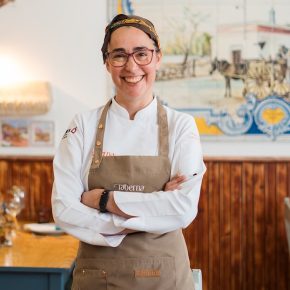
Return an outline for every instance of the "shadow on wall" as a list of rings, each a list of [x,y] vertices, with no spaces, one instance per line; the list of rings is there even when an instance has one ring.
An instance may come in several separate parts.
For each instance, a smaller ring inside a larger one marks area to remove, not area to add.
[[[52,91],[53,101],[52,106],[50,112],[46,116],[47,119],[54,121],[55,125],[55,145],[58,146],[59,142],[74,116],[78,113],[86,111],[93,109],[86,104],[81,102],[80,100],[73,96],[68,94],[60,88],[56,86],[52,85],[51,87]]]

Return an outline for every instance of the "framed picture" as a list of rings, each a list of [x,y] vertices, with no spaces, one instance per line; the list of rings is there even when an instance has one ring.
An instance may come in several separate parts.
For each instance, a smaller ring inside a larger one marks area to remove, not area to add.
[[[33,146],[53,146],[54,144],[54,122],[50,121],[32,121],[30,125],[30,145]]]
[[[290,33],[289,19],[290,2],[280,0],[270,1],[255,0],[251,1],[239,0],[234,1],[222,0],[182,0],[178,1],[126,0],[108,0],[109,21],[118,13],[143,16],[153,22],[159,35],[163,57],[162,65],[158,72],[154,91],[164,104],[194,116],[196,122],[203,139],[210,140],[274,140],[283,138],[288,140],[290,136]]]
[[[1,132],[2,138],[0,139],[1,141],[1,146],[6,147],[27,147],[29,144],[29,134],[28,121],[26,120],[14,120],[10,119],[12,120],[2,120],[1,123]]]

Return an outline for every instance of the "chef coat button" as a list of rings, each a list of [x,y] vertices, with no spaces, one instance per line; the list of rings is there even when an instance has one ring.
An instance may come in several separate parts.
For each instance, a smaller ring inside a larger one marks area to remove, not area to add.
[[[103,128],[103,124],[99,124],[98,128],[101,129]]]
[[[99,142],[98,140],[96,143],[97,146],[100,146],[101,144],[100,140]]]
[[[93,162],[96,164],[98,164],[100,161],[98,159]]]

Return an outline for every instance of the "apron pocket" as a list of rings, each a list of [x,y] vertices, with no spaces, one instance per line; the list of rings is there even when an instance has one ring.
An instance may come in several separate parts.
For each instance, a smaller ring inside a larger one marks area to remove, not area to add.
[[[73,279],[72,290],[107,290],[107,273],[105,270],[101,269],[93,269],[79,268],[74,270]]]
[[[129,258],[119,257],[113,258],[109,257],[107,258],[77,258],[73,278],[73,283],[72,290],[176,290],[176,280],[175,257],[143,257]]]
[[[123,258],[119,260],[115,260],[115,265],[111,269],[110,274],[107,278],[108,290],[119,289],[142,290],[176,290],[176,284],[175,261],[174,257],[151,257],[145,258],[139,257],[141,258]]]

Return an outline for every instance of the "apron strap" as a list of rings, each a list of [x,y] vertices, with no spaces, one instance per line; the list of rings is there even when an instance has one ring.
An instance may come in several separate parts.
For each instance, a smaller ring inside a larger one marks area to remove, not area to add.
[[[95,145],[94,154],[92,162],[94,163],[94,167],[97,168],[99,168],[102,161],[103,155],[102,157],[103,148],[103,144],[105,128],[106,120],[107,113],[112,102],[112,100],[109,100],[103,109],[98,125],[97,130]]]
[[[167,119],[167,115],[166,111],[159,100],[157,99],[158,122],[159,134],[159,156],[163,156],[168,157],[169,151],[169,140],[168,142],[169,136],[168,123]]]
[[[165,110],[160,101],[157,99],[158,124],[159,132],[158,138],[159,146],[158,156],[163,156],[167,157],[169,152],[168,131],[168,126],[167,115]],[[98,125],[97,130],[95,145],[95,149],[93,159],[92,161],[94,168],[99,168],[102,161],[103,143],[105,129],[106,119],[107,113],[112,102],[112,100],[109,100],[103,109]]]

